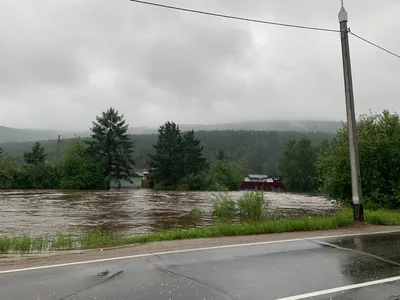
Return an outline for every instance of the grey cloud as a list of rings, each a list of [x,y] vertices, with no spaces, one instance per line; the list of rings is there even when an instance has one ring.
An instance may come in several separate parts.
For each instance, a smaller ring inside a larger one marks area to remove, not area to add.
[[[0,3],[0,18],[3,24],[0,29],[0,124],[18,127],[34,127],[86,129],[95,115],[110,106],[114,106],[124,114],[131,125],[156,125],[167,120],[188,123],[208,123],[257,119],[343,119],[345,115],[340,49],[340,40],[338,34],[305,31],[208,17],[150,7],[123,0],[75,0],[28,2],[21,0],[5,0]],[[301,0],[201,1],[158,0],[162,3],[276,21],[334,28],[338,28],[337,15],[340,1]],[[351,38],[351,45],[357,112],[379,111],[384,108],[398,110],[398,60],[364,43]],[[394,50],[400,51],[400,25],[397,16],[400,6],[399,0],[389,0],[379,4],[371,0],[346,1],[352,30]]]

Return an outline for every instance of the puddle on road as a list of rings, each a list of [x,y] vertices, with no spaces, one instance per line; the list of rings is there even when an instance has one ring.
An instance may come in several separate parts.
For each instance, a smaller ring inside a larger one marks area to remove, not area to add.
[[[143,189],[137,190],[128,189],[124,190],[64,192],[56,190],[52,191],[0,191],[0,234],[27,234],[33,236],[58,233],[73,233],[98,229],[114,233],[129,234],[147,233],[161,229],[199,226],[210,224],[212,220],[210,214],[214,192],[196,192],[156,191]],[[266,192],[264,197],[270,201],[270,214],[275,217],[311,216],[331,213],[335,209],[335,205],[323,197],[317,196],[308,196],[286,193],[270,193]],[[194,219],[187,216],[187,212],[194,207],[198,207],[205,210],[206,214],[200,218]],[[239,198],[244,192],[233,192],[229,195],[235,199]]]

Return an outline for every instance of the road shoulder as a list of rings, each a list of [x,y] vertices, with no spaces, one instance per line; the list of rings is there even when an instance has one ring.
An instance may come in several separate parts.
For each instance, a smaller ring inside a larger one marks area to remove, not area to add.
[[[32,255],[6,255],[0,256],[0,270],[6,270],[22,268],[30,268],[34,267],[58,264],[64,264],[128,256],[148,254],[164,252],[213,247],[269,242],[275,242],[288,240],[354,234],[364,234],[377,233],[391,231],[400,231],[400,226],[384,226],[367,225],[359,227],[352,227],[333,230],[327,230],[304,232],[293,232],[273,234],[258,235],[231,237],[210,238],[186,240],[165,241],[153,243],[139,244],[110,248],[66,251]]]

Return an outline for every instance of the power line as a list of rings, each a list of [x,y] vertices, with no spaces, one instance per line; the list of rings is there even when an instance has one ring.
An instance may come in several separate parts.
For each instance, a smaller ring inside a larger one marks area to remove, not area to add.
[[[163,8],[181,11],[199,14],[223,18],[231,19],[250,22],[254,23],[258,23],[270,25],[287,27],[294,28],[310,30],[319,31],[340,33],[340,30],[332,29],[328,28],[314,27],[292,24],[283,23],[267,21],[255,19],[241,17],[216,13],[185,8],[157,3],[139,0],[129,0],[133,2]],[[376,44],[354,33],[349,30],[349,33],[359,39],[367,43],[376,47],[381,50],[390,54],[400,59],[400,55],[388,50],[383,47]]]
[[[129,0],[132,2],[149,5],[157,7],[165,8],[175,10],[182,11],[199,14],[217,17],[232,19],[250,22],[279,26],[310,30],[330,32],[340,32],[340,30],[331,29],[327,28],[315,27],[305,26],[292,24],[273,22],[255,19],[246,18],[242,17],[235,16],[222,14],[203,11],[185,8],[167,5],[156,3],[138,0]]]
[[[382,47],[362,37],[356,34],[351,31],[349,31],[350,34],[363,41],[378,48],[379,49],[388,53],[398,58],[400,58],[400,55],[397,54]]]

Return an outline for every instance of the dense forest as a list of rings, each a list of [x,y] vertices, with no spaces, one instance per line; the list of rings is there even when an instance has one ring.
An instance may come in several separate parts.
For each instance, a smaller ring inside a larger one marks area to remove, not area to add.
[[[318,144],[324,140],[333,138],[334,134],[322,132],[312,132],[266,131],[224,130],[226,131],[199,131],[195,132],[195,137],[200,140],[203,150],[204,155],[208,162],[214,162],[217,158],[218,150],[222,149],[229,160],[233,161],[240,162],[248,173],[261,173],[271,175],[276,175],[280,173],[278,166],[285,144],[290,140],[296,140],[307,139],[311,140],[313,144]],[[135,147],[134,157],[135,163],[135,167],[139,169],[148,167],[148,155],[154,153],[153,145],[157,143],[158,134],[146,134],[144,135],[130,135]],[[59,143],[57,140],[40,141],[47,154],[47,159],[52,160],[59,159],[73,139],[61,139]],[[4,154],[16,159],[19,164],[23,163],[23,153],[31,148],[35,142],[23,142],[21,143],[10,143],[0,144],[0,147],[4,149]]]

